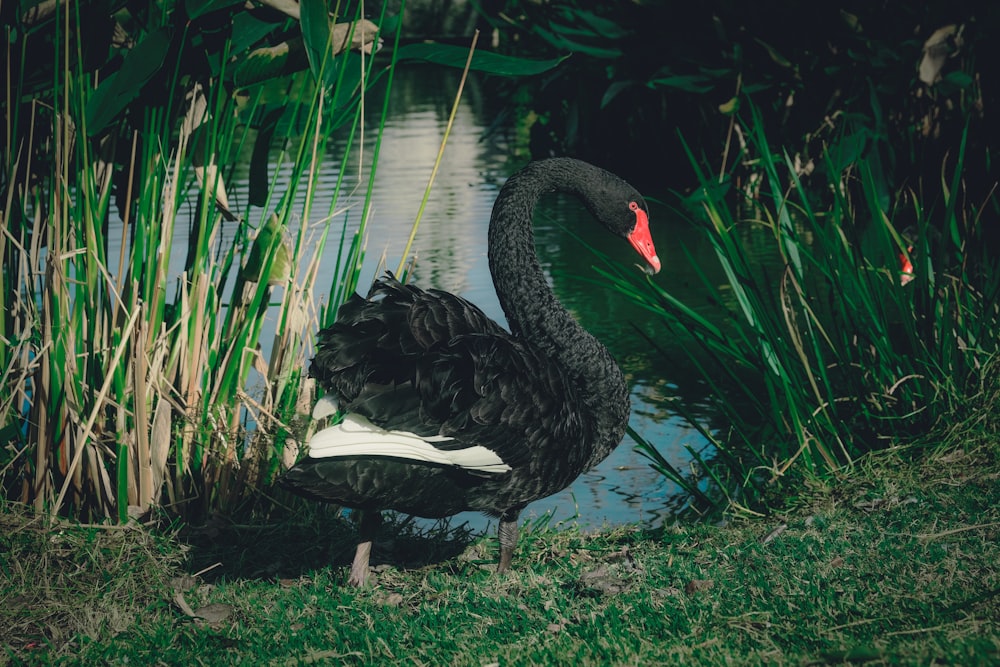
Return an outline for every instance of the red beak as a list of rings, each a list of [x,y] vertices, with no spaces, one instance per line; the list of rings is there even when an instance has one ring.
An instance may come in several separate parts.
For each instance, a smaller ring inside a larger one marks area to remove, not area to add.
[[[637,208],[635,211],[636,217],[636,223],[634,228],[626,237],[635,250],[644,258],[648,265],[646,269],[647,273],[654,274],[658,273],[661,267],[661,264],[656,252],[651,236],[649,228],[648,217],[645,211]]]
[[[906,285],[914,279],[914,268],[907,254],[913,252],[913,246],[907,247],[907,253],[903,253],[899,253],[900,267],[900,285]]]

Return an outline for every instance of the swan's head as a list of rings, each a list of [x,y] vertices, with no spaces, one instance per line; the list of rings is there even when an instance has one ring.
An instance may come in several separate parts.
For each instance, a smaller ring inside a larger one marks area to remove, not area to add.
[[[644,270],[651,275],[659,272],[661,264],[650,234],[648,211],[648,205],[636,189],[613,173],[591,166],[594,171],[586,187],[584,197],[592,214],[599,220],[613,233],[626,239],[644,260]]]

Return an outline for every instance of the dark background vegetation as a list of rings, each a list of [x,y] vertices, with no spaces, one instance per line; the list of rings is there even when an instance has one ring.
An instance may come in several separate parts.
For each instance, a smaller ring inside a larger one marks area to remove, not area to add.
[[[694,186],[694,178],[680,147],[680,137],[700,149],[708,163],[718,164],[741,99],[751,99],[762,110],[770,140],[808,162],[830,147],[843,153],[845,165],[860,156],[877,159],[884,169],[886,194],[911,190],[931,207],[940,196],[941,167],[954,152],[968,126],[966,187],[970,197],[983,200],[997,177],[997,167],[988,155],[1000,132],[988,117],[998,103],[1000,7],[989,2],[755,3],[721,1],[686,3],[652,0],[613,3],[564,1],[482,0],[468,4],[439,1],[406,4],[403,39],[442,38],[465,43],[475,26],[487,32],[479,47],[538,59],[572,54],[561,66],[530,81],[498,79],[497,85],[509,86],[516,103],[511,112],[538,116],[530,131],[533,157],[569,153],[645,179],[639,185],[657,191]],[[179,2],[164,24],[152,4],[142,12],[131,6],[134,34],[125,34],[112,17],[123,10],[96,5],[79,14],[85,39],[70,49],[70,65],[104,78],[121,68],[122,55],[108,57],[109,47],[128,48],[141,31],[160,30],[170,39],[150,54],[171,67],[151,67],[150,79],[143,82],[141,107],[166,106],[167,86],[183,76],[224,74],[226,84],[239,86],[240,67],[222,67],[224,42],[232,36],[240,43],[255,30],[255,43],[282,44],[298,33],[298,26],[268,6],[246,11],[240,3],[216,3],[220,10],[207,12],[200,4]],[[52,81],[52,40],[57,36],[50,22],[27,32],[27,73],[22,92],[43,91]],[[917,78],[925,41],[940,27],[956,25],[960,35],[946,42],[947,60],[938,83],[928,87]],[[7,2],[0,10],[3,23],[15,23],[24,3]],[[286,73],[306,67],[306,53],[295,53],[281,65]],[[357,16],[356,3],[337,3],[341,17]],[[183,11],[188,5],[199,8],[197,17]]]
[[[939,203],[942,165],[950,154],[952,161],[967,124],[969,129],[967,186],[970,196],[982,201],[998,175],[988,149],[997,145],[998,129],[988,116],[997,107],[1000,61],[995,43],[1000,30],[1000,7],[984,2],[858,2],[854,3],[744,2],[514,2],[486,4],[503,48],[519,54],[574,53],[558,70],[537,80],[532,94],[523,96],[541,119],[532,133],[532,155],[571,153],[632,173],[641,160],[651,188],[694,186],[691,170],[680,149],[679,136],[700,149],[709,163],[718,165],[730,126],[732,100],[747,96],[762,110],[770,141],[798,154],[803,162],[818,158],[823,148],[841,149],[846,158],[875,158],[884,166],[886,194],[913,188],[928,206]],[[938,29],[951,24],[961,27],[961,40],[950,40],[941,82],[931,88],[917,78],[925,41]]]

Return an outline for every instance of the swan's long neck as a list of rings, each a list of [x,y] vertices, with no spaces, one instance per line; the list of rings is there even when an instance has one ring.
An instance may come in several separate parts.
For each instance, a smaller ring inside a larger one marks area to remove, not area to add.
[[[556,297],[537,259],[532,223],[535,204],[543,194],[559,190],[574,194],[586,201],[587,169],[598,171],[593,167],[573,160],[552,159],[532,164],[509,179],[495,202],[489,230],[489,263],[498,296],[513,334],[542,352],[546,358],[554,359],[577,380],[581,396],[597,420],[596,426],[602,439],[614,441],[607,444],[609,452],[622,439],[622,427],[629,410],[628,392],[621,371],[603,344],[581,327]],[[598,452],[601,459],[606,453]]]

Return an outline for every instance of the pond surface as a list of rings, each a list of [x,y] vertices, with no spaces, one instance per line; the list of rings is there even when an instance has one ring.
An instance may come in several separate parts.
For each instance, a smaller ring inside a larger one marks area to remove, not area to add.
[[[669,409],[668,402],[677,396],[677,370],[638,333],[661,341],[666,333],[650,314],[612,291],[590,281],[601,280],[593,267],[601,262],[583,243],[599,248],[626,267],[636,264],[635,252],[625,243],[609,244],[607,234],[573,197],[553,195],[541,202],[535,224],[537,252],[559,298],[586,327],[607,345],[621,365],[630,384],[633,406],[631,426],[679,467],[686,468],[690,457],[685,447],[701,450],[708,444],[700,434]],[[512,157],[514,129],[495,122],[502,101],[489,94],[490,82],[474,78],[468,83],[412,251],[417,263],[409,281],[419,287],[445,289],[471,300],[500,323],[506,324],[488,270],[486,236],[493,201],[505,179],[526,160]],[[458,74],[429,67],[403,67],[397,71],[377,165],[365,263],[361,275],[362,290],[374,277],[384,253],[392,270],[398,265],[436,157],[458,84]],[[667,500],[679,490],[649,467],[647,459],[634,450],[634,442],[628,437],[610,457],[562,492],[528,506],[521,518],[551,514],[552,521],[575,521],[584,527],[626,523],[658,524],[668,515]],[[688,222],[672,218],[662,206],[651,211],[652,233],[665,268],[655,279],[680,297],[696,282],[693,275],[676,275],[681,250],[673,244],[680,239],[697,252],[700,246]],[[361,183],[356,201],[341,195],[336,206],[360,206],[374,148],[374,132],[362,148],[353,148],[343,193]],[[377,127],[382,101],[376,96],[367,101],[369,127]],[[455,518],[453,525],[466,520],[473,529],[485,528],[488,519],[472,512]],[[320,192],[332,192],[338,175],[331,169],[320,176]],[[329,285],[334,277],[334,262],[331,258],[316,285]],[[332,141],[328,164],[339,164],[345,147]],[[663,183],[663,192],[643,194],[661,197],[671,185]],[[326,203],[319,200],[313,210],[326,210]]]

